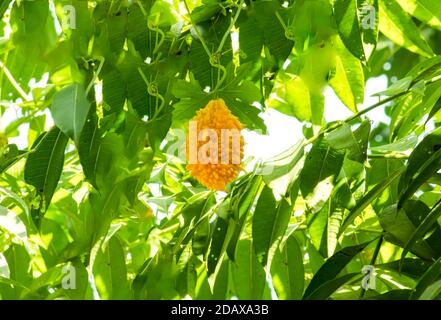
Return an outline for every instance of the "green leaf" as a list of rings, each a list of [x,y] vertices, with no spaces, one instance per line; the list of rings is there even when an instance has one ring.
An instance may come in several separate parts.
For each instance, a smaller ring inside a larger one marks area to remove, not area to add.
[[[426,233],[436,225],[439,229],[438,219],[441,215],[441,203],[436,204],[424,219],[418,226],[409,239],[405,245],[400,259],[404,259],[406,255],[415,245],[418,242],[425,238]],[[441,251],[440,254],[441,256]]]
[[[32,148],[36,150],[29,155],[25,165],[25,170],[24,174],[26,183],[34,186],[39,194],[43,197],[43,202],[39,209],[43,212],[46,211],[50,203],[60,178],[64,163],[64,154],[68,138],[56,126],[46,133],[43,133],[36,141]]]
[[[353,55],[360,60],[364,60],[366,59],[363,47],[361,34],[362,30],[360,24],[358,12],[360,9],[356,0],[337,0],[334,4],[334,10],[335,16],[338,26],[339,33],[348,50],[350,50]]]
[[[74,277],[75,281],[75,287],[71,288],[63,289],[64,293],[72,300],[83,300],[87,298],[90,299],[92,289],[89,282],[89,275],[86,268],[79,258],[77,258],[72,261],[72,266],[75,273]],[[66,274],[67,276],[71,274]]]
[[[336,176],[339,174],[343,163],[344,155],[344,150],[339,150],[332,148],[323,138],[315,143],[305,159],[305,164],[302,171],[300,179],[300,189],[303,197],[307,200],[309,208],[314,212],[319,210],[324,204],[331,194]]]
[[[303,253],[295,236],[291,235],[287,240],[282,248],[276,251],[271,264],[271,272],[272,282],[277,295],[280,300],[298,300],[302,297],[304,286],[304,276]]]
[[[78,146],[78,150],[81,166],[82,164],[83,171],[86,178],[95,188],[99,188],[96,181],[97,168],[101,150],[101,142],[102,142],[100,129],[98,126],[98,122],[96,114],[94,110],[91,110],[90,114],[82,131],[79,142]]]
[[[349,184],[353,182],[346,177],[346,172],[350,173],[350,160],[345,159],[345,164],[340,174],[341,178],[333,190],[331,195],[321,210],[312,215],[307,216],[308,229],[311,241],[323,257],[328,257],[333,255],[337,247],[338,243],[339,232],[344,214],[343,208],[349,206],[346,202],[348,202],[352,207],[356,200]]]
[[[344,161],[342,169],[336,183],[335,187],[331,196],[333,200],[334,205],[345,208],[351,210],[355,207],[356,203],[363,195],[365,191],[365,187],[364,183],[365,177],[365,168],[363,164],[359,162],[353,161],[346,157]]]
[[[25,152],[18,149],[16,145],[12,144],[7,146],[5,151],[1,154],[0,159],[0,173],[2,173],[9,168],[18,161],[23,158]]]
[[[101,249],[96,258],[93,269],[94,279],[97,289],[102,299],[130,299],[131,295],[129,288],[124,250],[118,238],[112,237],[109,241],[106,247]]]
[[[433,27],[441,28],[441,3],[436,1],[426,0],[396,0],[400,5],[408,14],[412,15],[421,21],[428,24]]]
[[[191,254],[191,247],[187,246],[183,251],[179,258],[177,265],[178,271],[176,289],[180,294],[181,296],[185,296],[188,294],[191,296],[195,296],[195,290],[197,279],[196,265],[198,260]]]
[[[392,137],[397,137],[399,138],[407,136],[413,132],[418,132],[418,129],[422,124],[425,117],[425,123],[431,120],[427,115],[431,109],[435,106],[440,99],[441,95],[441,88],[438,83],[433,83],[424,88],[424,94],[416,94],[412,93],[409,97],[401,99],[394,109],[392,116],[393,126],[392,125],[393,131]]]
[[[118,70],[113,69],[103,75],[102,82],[103,108],[106,115],[116,112],[116,113],[122,111],[124,104],[126,100],[126,84],[121,74]]]
[[[376,14],[378,11],[378,1],[374,0],[367,1],[357,0],[337,0],[334,4],[334,11],[336,22],[337,20],[339,34],[345,45],[357,59],[366,61],[375,46],[378,35],[378,18]]]
[[[243,230],[246,225],[245,223],[253,205],[254,205],[256,197],[259,195],[262,185],[262,181],[260,176],[253,176],[249,180],[244,186],[239,188],[232,191],[232,204],[233,214],[235,218],[233,221],[234,227],[234,231],[228,246],[227,251],[228,256],[231,261],[235,261],[236,252],[237,244],[239,240]],[[236,222],[237,218],[239,220]]]
[[[441,99],[435,102],[435,103],[430,111],[430,112],[425,123],[425,125],[434,117],[435,117],[438,112],[441,108]]]
[[[175,256],[171,254],[170,249],[166,246],[162,246],[160,250],[151,258],[147,259],[137,274],[132,284],[132,291],[136,299],[169,299],[178,298],[180,294],[175,290],[178,271],[177,265],[175,261]]]
[[[407,214],[405,209],[397,209],[396,205],[392,205],[382,210],[378,215],[379,220],[382,227],[386,233],[385,238],[386,240],[399,246],[404,247],[416,230],[416,226]],[[433,256],[433,251],[425,241],[413,245],[410,249],[414,254],[425,259],[431,259]]]
[[[414,79],[410,76],[401,79],[394,83],[386,90],[376,93],[375,96],[393,96],[404,92],[408,90],[410,87]]]
[[[392,290],[379,295],[371,296],[364,298],[367,300],[408,300],[411,292],[411,290],[405,289],[395,289],[397,290]]]
[[[331,208],[331,202],[329,199],[322,208],[317,212],[311,215],[308,215],[307,219],[308,229],[308,233],[310,237],[311,242],[314,246],[320,253],[322,256],[327,257],[328,255],[327,240],[327,236],[328,218],[330,215],[329,211]]]
[[[32,278],[30,272],[30,257],[24,246],[18,244],[12,243],[9,247],[4,253],[4,256],[8,264],[10,274],[9,278],[22,284],[25,285],[29,284]]]
[[[196,228],[193,235],[192,240],[192,250],[195,255],[205,255],[206,251],[207,251],[210,240],[209,235],[210,237],[210,229],[209,218],[207,217],[202,220]]]
[[[87,99],[85,90],[81,84],[74,84],[63,89],[56,94],[52,105],[51,111],[55,124],[68,136],[76,143],[79,143],[80,136],[86,121],[90,108],[90,104]]]
[[[358,59],[351,55],[349,51],[341,44],[340,40],[336,40],[336,48],[337,52],[335,72],[328,82],[342,102],[353,112],[357,112],[357,104],[363,103],[364,97],[364,84],[365,82],[363,69],[361,63]],[[349,0],[354,1],[356,0]]]
[[[402,177],[399,184],[401,195],[399,205],[401,205],[415,193],[421,185],[427,181],[432,176],[441,168],[441,161],[439,155],[441,154],[441,150],[438,150],[440,145],[441,128],[438,128],[425,137],[418,145],[411,154],[409,158],[407,168],[405,173]]]
[[[64,270],[71,265],[69,264],[59,264],[49,269],[38,277],[34,279],[31,283],[29,287],[30,292],[26,292],[19,298],[24,299],[28,299],[33,296],[39,296],[37,291],[50,286],[55,286],[60,284],[65,274]]]
[[[164,2],[154,2],[152,8],[151,6],[148,19],[150,23],[159,27],[170,26],[176,22],[177,22],[177,18],[174,12],[173,8],[170,3]]]
[[[17,286],[13,286],[13,293],[14,299],[18,299],[20,295],[23,291],[23,286],[27,286],[31,282],[32,278],[30,271],[30,265],[31,259],[28,253],[24,247],[18,244],[12,243],[9,247],[3,254],[5,258],[8,265],[9,271],[9,279],[17,283]]]
[[[254,253],[252,241],[247,239],[245,239],[238,242],[238,245],[236,257],[236,261],[230,264],[231,266],[232,275],[236,296],[241,300],[259,300],[263,298],[263,293],[266,285],[265,276],[265,272]]]
[[[255,16],[253,11],[247,10],[243,10],[237,23],[239,27],[239,50],[240,62],[243,63],[251,61],[256,62],[260,59],[262,50],[264,43],[264,34],[258,21]]]
[[[147,21],[148,17],[144,15],[143,10],[146,10],[146,5],[151,5],[147,2],[145,6],[144,3],[135,1],[129,8],[129,12],[127,20],[127,35],[129,40],[132,41],[136,49],[144,60],[154,51],[156,37],[154,35],[155,33],[146,27],[148,22]],[[105,83],[103,81],[103,96],[104,94],[104,87]]]
[[[257,173],[262,176],[265,182],[273,191],[277,195],[281,197],[285,196],[288,190],[298,179],[300,171],[304,164],[303,159],[304,152],[303,139],[293,146],[280,154],[265,161]]]
[[[436,76],[441,74],[440,68],[441,64],[441,56],[436,56],[429,59],[425,59],[416,64],[406,75],[416,78],[414,80],[415,83],[421,80],[428,80]]]
[[[294,116],[301,121],[310,121],[312,114],[311,96],[307,85],[300,77],[288,74],[289,73],[279,72],[276,79],[273,89],[274,95],[270,96],[268,106],[288,115]]]
[[[369,121],[363,121],[360,125],[356,130],[352,131],[350,126],[344,122],[342,126],[328,134],[324,135],[326,140],[330,146],[336,149],[346,149],[347,151],[346,156],[351,160],[357,161],[361,163],[365,161],[367,156],[367,152],[368,140],[371,126]]]
[[[433,56],[433,52],[410,17],[405,13],[398,3],[394,0],[379,0],[380,23],[379,27],[381,32],[392,41],[401,46],[415,53],[428,57]]]
[[[413,292],[410,297],[410,299],[420,299],[429,294],[429,292],[425,293],[430,286],[436,282],[437,284],[439,281],[439,277],[441,273],[441,258],[437,259],[432,265],[424,274],[419,280]],[[436,289],[434,288],[432,287],[432,289]]]
[[[292,213],[293,206],[288,203],[283,197],[277,205],[272,190],[267,186],[265,186],[261,193],[254,213],[252,231],[254,249],[258,260],[264,267],[267,263],[269,258],[271,258],[272,245],[278,245],[286,229]]]
[[[214,16],[216,16],[218,13],[222,8],[220,4],[217,0],[205,0],[204,2],[203,0],[203,5],[201,5],[195,8],[191,11],[191,16],[193,23],[198,24],[204,21],[208,20]]]
[[[230,263],[228,259],[224,259],[223,262],[220,267],[214,283],[213,290],[213,299],[218,300],[224,300],[228,298],[229,292],[229,283],[230,267]]]
[[[242,80],[240,77],[236,78],[233,77],[225,87],[221,89],[217,93],[218,98],[222,98],[233,115],[237,116],[240,121],[247,128],[251,130],[258,129],[265,131],[266,128],[262,118],[259,117],[260,110],[251,104],[260,100],[260,93],[258,88],[251,82],[246,80]],[[199,109],[205,107],[207,103],[215,97],[213,92],[208,93],[204,92],[198,84],[194,82],[190,83],[183,81],[177,81],[173,88],[173,94],[181,100],[174,105],[173,120],[175,125],[179,125],[184,123],[194,117]],[[230,68],[231,73],[235,71]]]
[[[344,283],[353,278],[354,274],[345,275],[346,278],[340,279],[336,284],[333,282],[338,275],[355,256],[366,248],[373,240],[361,244],[344,248],[336,253],[326,261],[313,277],[303,296],[303,299],[315,299],[317,296],[316,290],[319,290],[325,284],[329,285],[334,291]],[[325,292],[329,297],[329,291],[332,291],[325,288]],[[330,285],[326,283],[331,282]]]
[[[412,135],[405,137],[402,138],[392,143],[379,146],[373,147],[370,148],[371,151],[381,153],[385,153],[404,152],[413,149],[416,145],[418,141],[418,137],[417,136],[412,134]]]
[[[302,298],[305,300],[323,300],[327,299],[337,290],[343,285],[349,282],[354,281],[362,276],[358,273],[350,273],[337,278],[332,279],[328,281],[323,284],[308,296]]]
[[[431,155],[428,160],[421,164],[421,168],[417,171],[413,178],[408,182],[407,188],[403,189],[402,194],[399,201],[399,206],[400,206],[416,192],[421,185],[428,181],[428,179],[435,175],[441,168],[441,149]]]
[[[362,198],[346,217],[340,229],[339,234],[341,235],[343,232],[355,219],[387,188],[404,172],[405,167],[403,166],[393,172],[382,182],[376,185],[368,192]]]
[[[251,7],[254,12],[250,12],[250,14],[254,14],[259,27],[255,32],[259,33],[263,32],[264,38],[264,45],[269,49],[269,53],[281,62],[285,61],[291,51],[294,42],[291,40],[286,38],[284,28],[280,23],[276,15],[276,11],[283,15],[284,13],[279,3],[272,1],[260,1],[262,2],[257,2]]]
[[[382,264],[377,264],[376,267],[382,269],[390,270],[408,276],[412,278],[419,278],[427,271],[431,264],[429,262],[419,259],[410,258],[406,258],[402,260],[398,260]]]
[[[419,298],[419,300],[434,300],[438,297],[441,292],[441,280],[438,280],[438,281],[429,286],[421,295]]]
[[[214,228],[210,249],[208,254],[207,263],[207,276],[214,274],[218,271],[218,267],[222,261],[223,256],[226,250],[233,231],[233,225],[230,219],[226,220],[222,217],[219,216],[216,221]]]

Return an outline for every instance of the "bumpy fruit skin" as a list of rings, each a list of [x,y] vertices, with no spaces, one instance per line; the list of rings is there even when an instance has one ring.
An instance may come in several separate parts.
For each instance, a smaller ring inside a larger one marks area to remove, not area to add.
[[[215,131],[217,135],[217,163],[201,163],[196,154],[191,154],[192,150],[189,147],[190,142],[189,140],[190,134],[187,135],[187,160],[192,158],[198,160],[194,163],[188,163],[187,168],[192,176],[198,180],[203,185],[212,190],[225,190],[226,186],[236,178],[242,167],[244,139],[240,131],[243,127],[239,120],[232,114],[222,99],[212,100],[202,109],[198,110],[196,116],[191,120],[196,121],[198,137],[201,131],[205,129],[211,129]],[[233,139],[230,135],[228,142],[221,143],[222,129],[227,130],[232,130],[236,129],[240,136],[240,144],[239,148],[233,143]],[[198,139],[192,142],[197,146],[197,150],[209,142],[209,138],[205,139]],[[229,159],[228,163],[222,163],[222,154],[229,155]],[[231,161],[233,159],[240,159],[239,163]]]

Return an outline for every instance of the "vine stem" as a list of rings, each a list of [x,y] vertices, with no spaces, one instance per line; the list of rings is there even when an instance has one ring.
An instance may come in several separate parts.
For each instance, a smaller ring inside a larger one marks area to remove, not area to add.
[[[227,30],[224,34],[222,39],[216,52],[219,53],[221,52],[228,36],[236,23],[242,9],[243,8],[244,0],[241,0],[241,1],[238,6],[238,10],[237,10],[235,15],[231,21],[231,22],[228,29]]]
[[[155,113],[152,118],[147,121],[150,122],[156,119],[161,112],[165,105],[165,100],[164,98],[159,92],[153,93],[149,91],[151,84],[148,80],[144,73],[140,67],[138,67],[138,71],[142,78],[145,83],[146,83],[147,87],[148,93],[153,96],[156,97],[156,101],[158,101],[158,98],[161,102],[159,108],[155,108]]]
[[[2,69],[4,73],[7,77],[13,86],[23,99],[27,102],[31,101],[31,99],[26,92],[22,89],[9,70],[6,66],[1,60],[0,63],[0,69]]]
[[[101,71],[105,61],[105,58],[103,57],[99,57],[100,63],[98,67],[96,72],[95,73],[86,90],[86,96],[87,96],[95,82],[99,75]]]
[[[223,65],[219,64],[215,66],[221,71],[222,71],[222,77],[217,81],[216,86],[214,90],[216,92],[224,81],[225,81],[227,74],[226,68]]]
[[[275,14],[278,19],[280,23],[286,32],[287,27],[283,19],[280,15],[279,12],[275,11]]]
[[[210,59],[212,56],[212,54],[204,40],[201,35],[199,31],[193,21],[189,7],[187,3],[187,0],[184,0],[184,4],[188,13],[190,21],[190,22],[196,33],[196,34],[200,40],[204,49],[209,57]]]

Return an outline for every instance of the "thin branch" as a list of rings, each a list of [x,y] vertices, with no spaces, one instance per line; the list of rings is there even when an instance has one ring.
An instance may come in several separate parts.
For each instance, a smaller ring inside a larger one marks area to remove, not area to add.
[[[196,33],[202,44],[204,49],[209,57],[210,59],[212,56],[212,54],[207,45],[203,39],[199,31],[193,21],[190,10],[187,3],[187,0],[184,0],[184,3],[189,16],[190,22]]]
[[[224,34],[222,39],[216,52],[218,53],[222,53],[221,52],[228,36],[231,32],[232,29],[236,23],[242,9],[244,2],[244,0],[241,0],[241,1],[238,6],[238,9],[234,17],[231,21],[230,25],[226,32]]]
[[[376,108],[396,99],[407,94],[411,92],[411,87],[407,90],[399,93],[392,96],[386,98],[360,111],[346,119],[335,123],[304,142],[304,146],[312,143],[319,139],[323,135],[332,131],[338,128],[344,124],[344,123],[348,123],[369,112]],[[438,76],[426,82],[426,85],[435,83],[441,80],[441,76]]]
[[[368,155],[368,158],[373,159],[408,159],[409,157],[408,155],[402,154],[397,154],[391,153],[393,154],[372,154]]]

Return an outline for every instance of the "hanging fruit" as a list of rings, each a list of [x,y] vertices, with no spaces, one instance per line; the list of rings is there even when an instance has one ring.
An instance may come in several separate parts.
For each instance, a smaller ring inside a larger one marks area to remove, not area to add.
[[[196,115],[189,123],[189,131],[187,137],[187,168],[192,176],[196,178],[199,182],[208,188],[214,190],[225,190],[226,186],[235,179],[242,168],[243,149],[244,141],[240,131],[243,127],[239,120],[232,114],[222,99],[216,99],[209,102],[204,108],[199,110]]]

